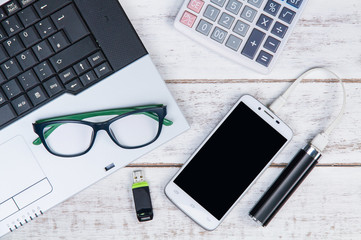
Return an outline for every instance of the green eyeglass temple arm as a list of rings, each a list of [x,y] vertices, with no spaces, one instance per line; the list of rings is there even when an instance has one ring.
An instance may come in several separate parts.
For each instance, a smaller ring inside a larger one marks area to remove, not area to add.
[[[155,107],[161,107],[164,105],[149,105],[145,106],[141,106],[137,107],[125,108],[106,110],[97,111],[77,114],[52,118],[44,119],[35,122],[37,124],[50,121],[65,120],[82,120],[88,118],[100,116],[117,115],[119,115],[127,113],[133,111],[138,110]],[[44,133],[44,137],[46,138],[63,123],[57,123],[59,124],[54,124]],[[150,112],[143,112],[140,114],[143,114],[157,121],[159,121],[159,120],[157,115]],[[172,125],[174,123],[170,120],[166,119],[163,120],[163,125],[168,126]],[[35,145],[39,145],[42,143],[40,138],[39,137],[33,141],[34,146]]]

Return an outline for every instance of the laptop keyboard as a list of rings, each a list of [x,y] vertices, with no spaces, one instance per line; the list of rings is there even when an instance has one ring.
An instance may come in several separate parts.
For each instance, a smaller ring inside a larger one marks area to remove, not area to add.
[[[106,58],[76,7],[70,0],[12,0],[2,5],[0,9],[0,129],[22,117],[66,92],[76,94],[98,82],[114,72]]]

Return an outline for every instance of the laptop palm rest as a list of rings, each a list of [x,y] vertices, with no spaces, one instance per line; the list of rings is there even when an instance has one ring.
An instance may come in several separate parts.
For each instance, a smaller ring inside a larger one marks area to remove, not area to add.
[[[52,187],[31,151],[21,136],[17,136],[0,145],[0,160],[1,164],[0,173],[0,221],[15,213],[35,201],[46,195],[52,191]],[[9,151],[9,149],[20,149],[17,152]]]

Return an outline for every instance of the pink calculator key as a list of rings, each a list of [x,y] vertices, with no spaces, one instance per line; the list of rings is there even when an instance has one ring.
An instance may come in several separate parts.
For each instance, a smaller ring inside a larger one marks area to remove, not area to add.
[[[196,20],[197,17],[196,16],[192,14],[187,11],[185,11],[182,16],[180,20],[180,22],[189,27],[192,28],[193,25]]]
[[[192,10],[196,12],[197,13],[199,13],[201,10],[204,4],[204,1],[200,0],[190,0],[190,1],[187,7]]]

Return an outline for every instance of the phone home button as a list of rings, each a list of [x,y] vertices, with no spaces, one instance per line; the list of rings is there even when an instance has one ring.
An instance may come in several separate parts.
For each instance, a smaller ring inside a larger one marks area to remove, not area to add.
[[[191,207],[194,208],[195,208],[195,205],[194,204],[190,204]]]
[[[175,190],[174,189],[174,193],[178,195],[179,193],[179,191]]]

